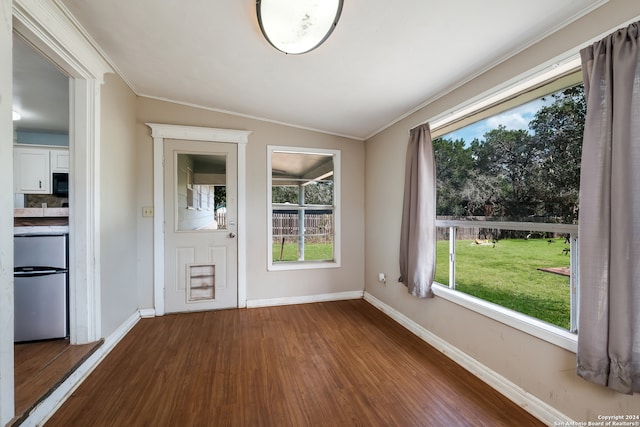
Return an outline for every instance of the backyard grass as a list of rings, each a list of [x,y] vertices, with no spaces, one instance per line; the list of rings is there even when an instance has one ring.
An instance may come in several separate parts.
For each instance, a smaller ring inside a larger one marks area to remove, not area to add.
[[[333,260],[333,243],[317,243],[311,244],[309,243],[305,245],[305,261]],[[297,250],[297,243],[285,243],[283,248],[281,261],[297,261],[298,257]],[[280,261],[281,243],[273,243],[273,258],[274,262]]]
[[[564,239],[529,239],[508,239],[498,241],[496,245],[475,245],[474,241],[462,240],[456,242],[456,290],[463,292],[567,329],[570,327],[570,288],[569,277],[540,271],[537,268],[560,267],[570,267],[570,258],[563,251],[568,245],[563,244]],[[448,259],[449,241],[437,241],[436,281],[448,286]]]
[[[569,246],[563,243],[564,239],[552,239],[550,244],[548,239],[507,239],[498,241],[496,245],[476,245],[473,240],[458,240],[456,247],[456,290],[469,294],[567,329],[570,327],[570,286],[568,277],[541,271],[537,268],[560,267],[570,267],[570,257],[562,251]],[[435,281],[448,286],[448,241],[437,241],[436,272]],[[305,247],[305,261],[333,259],[333,248],[331,243],[307,243]],[[286,243],[283,248],[282,261],[297,261],[297,243]],[[273,243],[273,262],[280,260],[281,244]]]

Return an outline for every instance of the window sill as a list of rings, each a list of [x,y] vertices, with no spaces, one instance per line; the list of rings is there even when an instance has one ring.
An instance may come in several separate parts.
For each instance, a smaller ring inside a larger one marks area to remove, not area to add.
[[[569,331],[495,304],[466,294],[449,288],[439,283],[434,283],[432,289],[434,294],[439,297],[512,327],[526,333],[572,352],[576,354],[577,348],[577,335],[569,332]]]
[[[340,266],[339,262],[331,261],[308,261],[300,262],[293,261],[289,262],[270,263],[268,266],[268,271],[280,271],[297,270],[316,269],[335,268],[339,268]]]

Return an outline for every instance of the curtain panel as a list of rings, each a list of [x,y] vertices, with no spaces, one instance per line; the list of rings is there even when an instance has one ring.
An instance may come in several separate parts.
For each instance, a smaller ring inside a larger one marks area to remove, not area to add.
[[[434,279],[436,246],[436,229],[435,225],[436,207],[436,184],[435,163],[429,124],[423,124],[411,130],[407,149],[402,220],[401,229],[399,262],[400,266],[400,276],[399,281],[408,287],[408,291],[411,295],[422,298],[434,297],[431,288]]]
[[[587,111],[581,168],[579,230],[580,291],[577,364],[577,374],[587,380],[627,394],[640,391],[640,82],[639,49],[640,23],[634,23],[581,51]]]

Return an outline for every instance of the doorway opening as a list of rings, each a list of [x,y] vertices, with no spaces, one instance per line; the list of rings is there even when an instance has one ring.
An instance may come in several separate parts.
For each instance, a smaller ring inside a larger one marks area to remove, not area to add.
[[[20,417],[41,400],[73,367],[57,363],[70,348],[69,331],[68,262],[69,210],[68,177],[71,172],[69,162],[70,101],[69,96],[69,78],[18,34],[13,33],[13,93],[12,108],[14,112],[13,128],[14,174],[14,237],[14,266],[18,269],[27,269],[14,279],[14,392],[16,417]],[[61,269],[65,272],[32,277],[28,270],[35,268],[37,263]],[[53,241],[62,243],[50,248],[45,245]],[[82,358],[81,352],[71,359]]]
[[[31,48],[55,66],[68,80],[68,145],[67,166],[73,171],[67,180],[69,243],[69,311],[69,339],[71,344],[81,344],[98,341],[101,337],[100,326],[99,250],[100,244],[98,213],[99,190],[98,171],[100,104],[100,87],[105,73],[112,72],[111,68],[79,32],[70,31],[68,18],[55,3],[43,3],[37,7],[19,0],[15,0],[10,6],[13,19],[11,25],[14,33]],[[15,414],[14,342],[9,334],[0,342],[0,363],[2,372],[0,376],[0,418],[2,425],[12,419]],[[15,319],[12,315],[5,326],[13,328]],[[37,183],[46,188],[52,183]],[[8,189],[9,194],[16,192]],[[10,296],[14,293],[10,287]]]

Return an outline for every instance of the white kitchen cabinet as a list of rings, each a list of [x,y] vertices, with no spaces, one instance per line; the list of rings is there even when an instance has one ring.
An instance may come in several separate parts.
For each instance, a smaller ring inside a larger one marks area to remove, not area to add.
[[[15,193],[40,194],[51,194],[51,187],[50,150],[41,148],[16,148],[14,150],[14,175]]]
[[[50,163],[51,173],[69,173],[69,149],[50,149]]]
[[[14,146],[14,192],[24,194],[52,194],[52,173],[69,173],[69,150],[65,148],[52,148],[40,146],[34,147]]]

